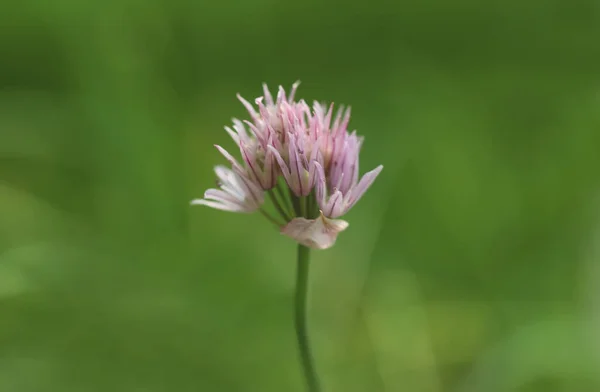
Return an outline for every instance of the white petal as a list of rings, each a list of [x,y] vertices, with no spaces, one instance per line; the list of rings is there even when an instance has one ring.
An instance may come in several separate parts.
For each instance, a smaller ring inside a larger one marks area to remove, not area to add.
[[[295,218],[291,221],[282,229],[282,233],[303,245],[316,249],[326,249],[331,247],[335,244],[338,234],[346,229],[349,225],[347,221],[336,219],[327,219],[321,211],[321,215],[318,219],[310,220],[303,218]]]
[[[191,205],[204,205],[216,209],[233,212],[252,212],[252,210],[245,209],[242,205],[230,203],[225,201],[214,201],[202,199],[196,199],[191,201]]]
[[[236,173],[232,170],[223,166],[215,166],[215,172],[219,180],[219,185],[221,189],[210,189],[205,192],[204,199],[198,199],[190,201],[192,205],[203,205],[222,210],[237,212],[252,212],[258,209],[263,202],[263,194],[262,190],[245,178]]]

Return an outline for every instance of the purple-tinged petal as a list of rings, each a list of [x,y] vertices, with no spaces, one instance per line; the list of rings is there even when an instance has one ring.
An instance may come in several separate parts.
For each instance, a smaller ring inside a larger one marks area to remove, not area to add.
[[[338,179],[338,182],[335,184],[333,184],[333,189],[338,190],[343,193],[342,189],[341,191],[340,188],[341,184],[343,181],[344,177],[344,173],[342,171],[341,174]]]
[[[325,129],[329,129],[331,124],[332,115],[333,113],[334,104],[333,101],[330,105],[330,106],[324,119],[324,124],[323,124]]]
[[[239,178],[240,182],[240,186],[244,185],[245,189],[245,193],[250,195],[257,205],[261,205],[264,200],[264,194],[262,189],[251,180],[245,176],[240,175]]]
[[[348,106],[346,109],[341,123],[339,129],[345,131],[347,130],[347,126],[348,126],[351,115],[351,106]]]
[[[291,102],[294,100],[295,94],[300,83],[299,79],[298,81],[294,82],[294,83],[289,94],[288,101]]]
[[[292,180],[292,175],[288,166],[285,161],[282,157],[278,150],[273,147],[274,146],[269,145],[268,148],[273,154],[275,157],[277,161],[281,171],[286,181],[291,188]]]
[[[238,93],[236,96],[247,110],[253,120],[257,120],[259,118],[258,114],[252,105],[246,100]]]
[[[331,129],[332,131],[333,132],[338,129],[341,123],[345,108],[344,105],[340,105],[337,110],[333,125]]]
[[[267,148],[265,154],[263,164],[263,177],[265,181],[264,188],[266,190],[273,188],[277,182],[277,177],[278,173],[277,168],[275,165],[275,157],[271,149]],[[268,141],[267,146],[272,145],[273,141],[273,135],[271,134]]]
[[[263,87],[264,97],[268,105],[274,105],[273,97],[272,96],[270,92],[266,83],[263,83]]]
[[[239,174],[243,174],[245,171],[243,168],[234,157],[225,150],[225,149],[218,145],[214,145],[218,150],[232,165],[235,170],[239,172]]]
[[[289,154],[290,168],[292,183],[287,183],[297,196],[304,196],[304,190],[302,186],[302,170],[294,135],[290,133],[289,135]]]
[[[196,199],[191,201],[191,205],[204,205],[221,210],[237,212],[250,212],[254,211],[260,207],[264,201],[263,192],[243,176],[238,174],[232,170],[223,166],[216,166],[215,171],[217,176],[220,189],[210,189],[205,192],[204,199]]]
[[[232,121],[234,125],[234,129],[238,135],[240,140],[249,143],[250,139],[250,137],[242,121],[239,120],[233,117]]]
[[[216,201],[201,199],[195,199],[190,202],[191,205],[202,205],[210,207],[215,209],[232,212],[247,212],[245,213],[253,212],[243,208],[242,206],[224,201]]]
[[[293,239],[303,245],[315,249],[327,249],[331,247],[335,244],[338,234],[343,231],[349,226],[348,221],[326,218],[322,213],[318,219],[310,220],[303,218],[294,218],[280,231],[285,235]]]
[[[352,194],[345,208],[346,212],[355,205],[373,183],[383,168],[383,165],[379,165],[379,166],[371,171],[366,173],[361,179],[355,188],[351,190]]]
[[[327,217],[336,218],[342,214],[338,212],[343,210],[343,194],[339,190],[335,190],[332,196],[330,197],[325,210],[323,212]]]
[[[253,177],[256,181],[258,183],[264,188],[262,171],[259,167],[255,157],[252,152],[248,148],[244,142],[240,142],[240,149],[245,162],[248,166]]]
[[[319,206],[321,210],[325,210],[326,206],[326,194],[327,190],[326,179],[323,167],[320,163],[315,161],[313,163],[316,168],[317,175],[316,176],[316,199]]]
[[[227,192],[223,190],[213,189],[207,189],[204,194],[204,199],[208,200],[221,201],[226,201],[234,203],[239,203],[244,201],[244,195],[242,194]]]
[[[283,102],[287,102],[286,96],[284,88],[280,85],[278,88],[278,91],[276,100],[275,105],[279,105]]]
[[[225,126],[224,128],[226,131],[230,136],[232,138],[236,145],[239,145],[240,139],[237,133],[230,128],[229,126]]]
[[[316,164],[319,160],[320,153],[319,150],[318,145],[314,144],[312,148],[313,148],[310,158],[310,162],[308,166],[309,168],[309,177],[308,182],[311,189],[314,186],[315,182],[316,171],[316,167],[315,162]]]
[[[356,137],[349,137],[347,141],[347,145],[345,151],[345,155],[343,165],[341,170],[345,174],[343,180],[338,188],[345,194],[351,189],[353,185],[357,183],[353,183],[354,177],[356,173],[358,165],[358,157],[357,142]]]

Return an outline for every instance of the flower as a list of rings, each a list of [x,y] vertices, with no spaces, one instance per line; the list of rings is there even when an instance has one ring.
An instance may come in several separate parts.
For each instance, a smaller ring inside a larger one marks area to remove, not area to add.
[[[338,234],[348,227],[348,223],[338,218],[348,212],[359,200],[373,183],[383,168],[381,165],[367,173],[359,181],[359,155],[363,140],[355,131],[349,133],[350,108],[339,108],[334,119],[332,103],[328,108],[316,101],[311,109],[304,100],[293,101],[299,83],[295,82],[288,97],[280,85],[276,99],[272,97],[266,85],[263,85],[264,95],[255,100],[256,108],[238,94],[238,98],[248,111],[251,121],[233,120],[233,127],[224,127],[238,147],[243,160],[243,165],[221,146],[215,146],[231,164],[231,170],[218,165],[215,170],[221,182],[221,190],[209,189],[203,199],[192,202],[228,211],[247,212],[259,210],[273,221],[278,222],[263,209],[264,191],[268,194],[284,223],[277,223],[283,234],[308,247],[320,249],[325,249],[334,245]],[[290,194],[290,201],[285,195],[282,185],[283,180]]]

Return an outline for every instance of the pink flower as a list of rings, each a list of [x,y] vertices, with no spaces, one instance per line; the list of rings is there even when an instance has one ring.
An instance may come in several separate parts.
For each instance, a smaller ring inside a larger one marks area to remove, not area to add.
[[[232,166],[231,170],[219,168],[217,174],[221,180],[221,190],[208,190],[204,199],[194,202],[225,210],[250,212],[259,209],[266,214],[262,208],[263,190],[267,192],[284,222],[281,226],[281,232],[306,246],[323,250],[334,245],[338,234],[348,227],[348,223],[338,218],[350,210],[364,194],[382,170],[381,165],[367,173],[359,181],[359,155],[363,140],[355,132],[349,133],[347,129],[350,117],[350,109],[340,108],[333,119],[333,104],[328,109],[315,101],[312,110],[303,100],[293,101],[298,82],[293,85],[289,98],[281,86],[275,100],[264,84],[264,96],[256,99],[257,110],[247,101],[238,95],[239,99],[249,112],[251,121],[233,120],[233,128],[225,128],[239,148],[243,161],[242,165],[222,147],[216,146]],[[279,178],[284,180],[292,200],[287,200]]]

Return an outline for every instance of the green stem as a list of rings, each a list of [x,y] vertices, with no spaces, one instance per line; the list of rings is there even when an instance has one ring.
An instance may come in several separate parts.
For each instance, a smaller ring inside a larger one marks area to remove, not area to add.
[[[273,190],[270,190],[267,192],[270,198],[276,209],[284,220],[285,222],[289,222],[291,219],[287,212],[283,209],[277,198],[274,193]]]
[[[292,191],[290,189],[290,196],[295,214],[296,217],[301,217],[303,216],[302,211],[300,198],[294,195]]]
[[[286,197],[285,193],[281,184],[281,182],[278,182],[275,188],[279,197],[279,199],[283,201],[283,206],[288,213],[288,215],[294,216],[293,206],[291,205],[290,198]]]
[[[272,223],[274,224],[279,228],[285,225],[280,222],[262,208],[261,209],[260,207],[259,212]]]
[[[309,392],[319,392],[320,388],[309,344],[306,317],[309,270],[309,264],[310,248],[298,244],[297,263],[296,295],[295,298],[295,327],[302,367],[307,386]]]
[[[306,207],[306,197],[300,197],[299,200],[300,216],[301,216],[305,218],[309,218],[307,214]]]

